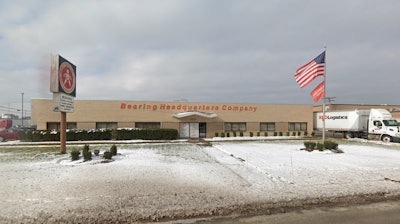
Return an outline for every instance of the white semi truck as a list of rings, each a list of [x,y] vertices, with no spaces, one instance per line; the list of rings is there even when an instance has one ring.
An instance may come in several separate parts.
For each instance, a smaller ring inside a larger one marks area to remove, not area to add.
[[[325,131],[328,132],[342,133],[344,137],[350,138],[355,137],[371,139],[379,139],[385,142],[389,142],[393,141],[400,142],[400,130],[399,123],[394,119],[389,111],[385,109],[371,109],[369,110],[360,110],[338,111],[329,111],[325,112]],[[314,130],[323,131],[323,112],[314,112]]]

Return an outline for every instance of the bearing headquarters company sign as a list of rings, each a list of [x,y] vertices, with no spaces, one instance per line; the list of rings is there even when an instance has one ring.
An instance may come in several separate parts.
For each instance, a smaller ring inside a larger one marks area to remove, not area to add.
[[[58,93],[59,92],[64,93],[70,96],[75,97],[76,95],[76,66],[64,58],[58,55],[54,55],[53,57],[52,55],[51,70],[51,76],[50,91],[54,93]]]
[[[50,91],[53,92],[53,111],[58,112],[73,112],[74,106],[74,98],[76,95],[76,66],[64,58],[59,55],[53,55],[52,57],[51,64]]]

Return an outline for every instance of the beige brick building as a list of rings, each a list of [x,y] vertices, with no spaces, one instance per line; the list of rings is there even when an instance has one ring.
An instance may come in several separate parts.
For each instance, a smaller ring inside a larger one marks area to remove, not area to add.
[[[307,105],[259,104],[237,103],[213,103],[179,102],[127,101],[111,100],[113,101],[101,100],[74,100],[74,113],[67,113],[67,129],[123,128],[170,128],[177,129],[181,138],[195,138],[214,137],[216,133],[229,132],[243,133],[247,137],[252,131],[255,136],[258,132],[263,136],[265,131],[271,136],[275,132],[290,133],[291,136],[293,132],[304,134],[306,132],[311,133],[313,125],[313,105]],[[38,130],[55,129],[59,129],[60,121],[60,112],[53,112],[53,103],[52,99],[32,99],[31,104],[32,108],[31,125],[36,126]]]

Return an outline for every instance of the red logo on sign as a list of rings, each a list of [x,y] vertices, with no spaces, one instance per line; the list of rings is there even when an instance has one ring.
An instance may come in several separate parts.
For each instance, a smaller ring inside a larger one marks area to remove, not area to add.
[[[64,62],[60,65],[59,72],[59,81],[61,86],[65,93],[70,94],[74,91],[75,87],[75,74],[73,69],[70,63],[66,62]]]

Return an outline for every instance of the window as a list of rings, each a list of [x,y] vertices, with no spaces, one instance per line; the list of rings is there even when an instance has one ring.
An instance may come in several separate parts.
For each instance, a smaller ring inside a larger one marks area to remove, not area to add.
[[[260,131],[269,132],[267,131],[271,132],[274,132],[275,130],[275,123],[270,122],[268,123],[260,123]]]
[[[96,129],[115,129],[119,126],[117,126],[117,122],[96,122]]]
[[[305,122],[290,122],[289,125],[289,131],[307,131],[307,123]]]
[[[246,123],[225,123],[225,131],[246,131]]]
[[[146,129],[160,129],[161,125],[160,126],[160,122],[136,122],[135,124],[135,128]]]
[[[399,126],[399,123],[395,120],[383,120],[383,122],[385,125],[386,126]]]
[[[60,130],[60,122],[47,122],[47,130]],[[67,122],[67,127],[65,128],[70,129],[76,129],[77,127],[77,123],[75,122]]]

